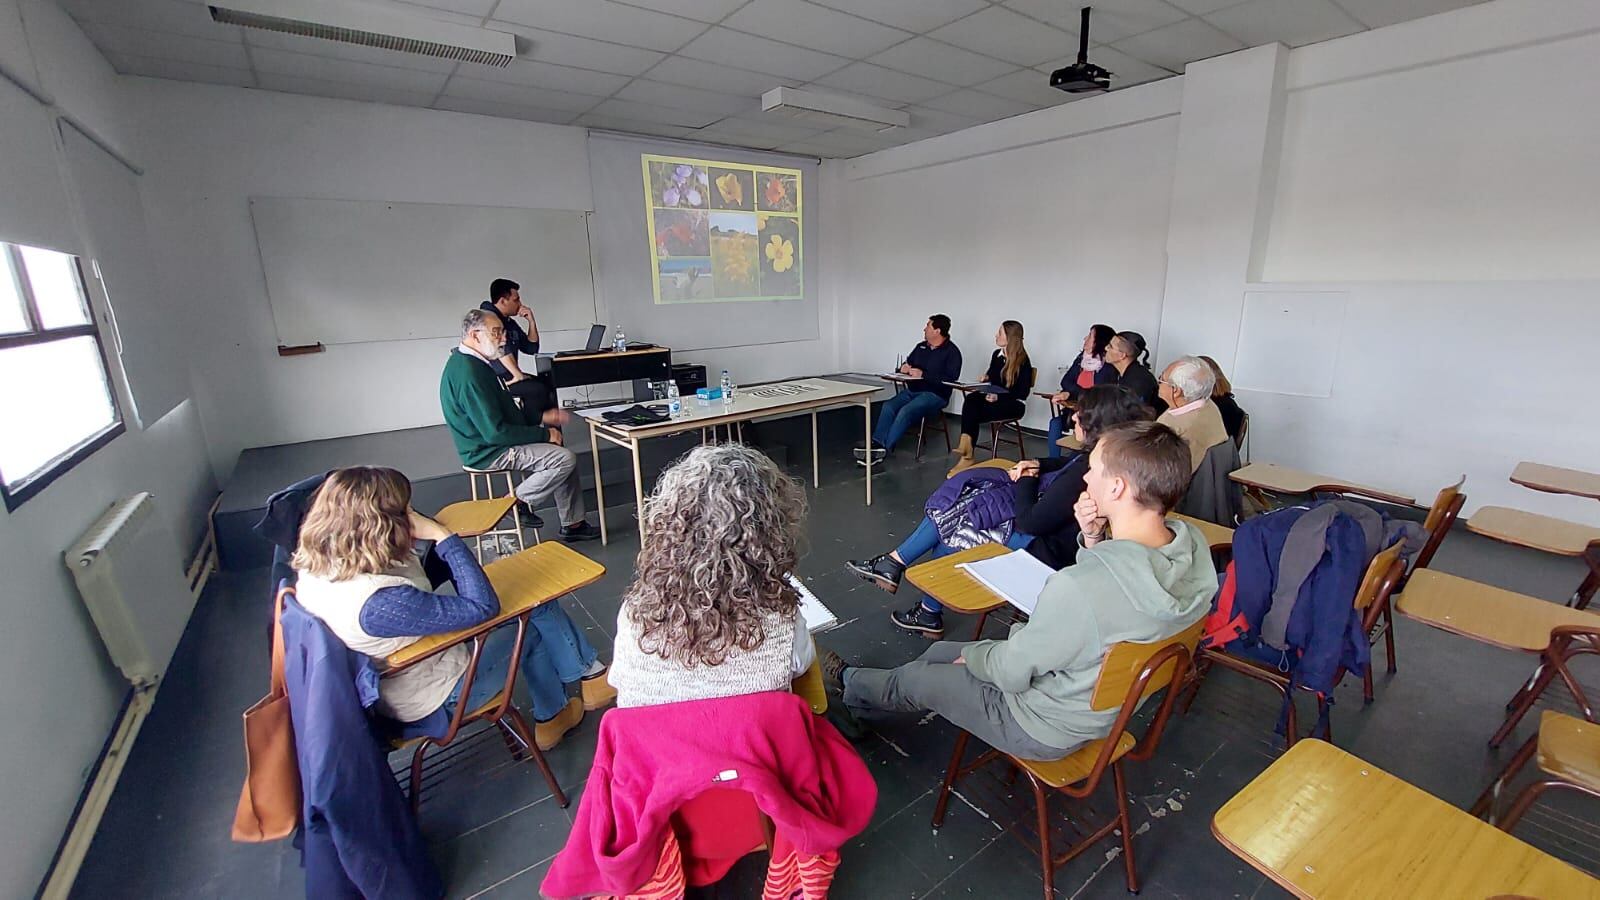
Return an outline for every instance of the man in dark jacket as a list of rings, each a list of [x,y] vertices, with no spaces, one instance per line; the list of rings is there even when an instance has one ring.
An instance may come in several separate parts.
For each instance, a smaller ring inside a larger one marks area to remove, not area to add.
[[[924,325],[924,340],[916,346],[897,373],[914,379],[905,383],[905,390],[888,400],[879,411],[879,419],[869,447],[856,447],[854,453],[858,464],[866,465],[869,450],[874,464],[881,462],[911,427],[924,419],[941,414],[948,403],[952,390],[946,383],[960,380],[962,361],[960,350],[949,338],[951,321],[947,315],[935,314]]]

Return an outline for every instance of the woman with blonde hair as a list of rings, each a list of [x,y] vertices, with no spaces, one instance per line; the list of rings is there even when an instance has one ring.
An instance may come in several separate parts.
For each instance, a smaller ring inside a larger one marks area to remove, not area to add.
[[[296,595],[300,605],[323,622],[348,648],[379,661],[424,637],[477,626],[498,614],[500,603],[485,573],[460,537],[411,508],[411,485],[404,475],[390,468],[354,467],[331,471],[316,491],[301,526],[292,564],[297,572]],[[536,741],[542,751],[551,749],[581,720],[585,709],[604,708],[614,697],[598,654],[556,601],[533,610],[520,661],[521,674],[532,699]],[[515,637],[513,630],[501,627],[486,637],[471,693],[461,698],[461,681],[471,659],[470,645],[460,644],[379,681],[378,713],[397,721],[414,722],[464,701],[472,709],[489,701],[503,684]],[[431,589],[448,578],[456,594],[434,593]],[[425,560],[416,553],[418,541],[434,542]],[[567,699],[567,685],[581,682],[580,698]]]
[[[661,474],[640,518],[641,543],[634,579],[619,610],[610,679],[618,692],[618,707],[642,707],[790,689],[791,681],[810,666],[815,654],[799,604],[799,595],[786,579],[796,562],[807,502],[802,488],[764,455],[746,446],[705,445],[690,451]]]
[[[974,447],[981,424],[1020,417],[1025,411],[1025,402],[1034,383],[1035,371],[1024,344],[1024,329],[1019,321],[1007,320],[1002,323],[995,336],[996,347],[987,370],[980,382],[985,387],[966,393],[963,401],[960,442],[955,452],[961,457],[950,474],[964,470],[974,464]]]

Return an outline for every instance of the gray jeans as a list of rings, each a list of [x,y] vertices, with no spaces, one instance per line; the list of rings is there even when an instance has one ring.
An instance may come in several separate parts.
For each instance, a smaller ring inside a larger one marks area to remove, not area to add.
[[[527,477],[516,485],[514,493],[519,498],[536,509],[553,496],[563,526],[576,524],[584,520],[584,509],[575,453],[565,447],[547,443],[537,443],[510,447],[499,456],[490,467],[508,469],[527,473]]]
[[[1042,744],[1024,731],[1005,704],[1003,692],[995,686],[976,679],[965,666],[952,664],[969,643],[938,641],[918,659],[891,670],[849,667],[845,673],[844,702],[856,713],[875,710],[905,713],[934,712],[995,749],[1025,759],[1052,760],[1064,757],[1071,751]]]

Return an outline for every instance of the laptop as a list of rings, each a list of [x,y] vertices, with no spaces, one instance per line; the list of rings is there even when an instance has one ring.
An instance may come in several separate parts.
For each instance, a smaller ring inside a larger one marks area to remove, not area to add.
[[[585,349],[579,350],[560,351],[554,354],[557,357],[589,354],[600,350],[607,330],[606,326],[602,324],[592,324]]]

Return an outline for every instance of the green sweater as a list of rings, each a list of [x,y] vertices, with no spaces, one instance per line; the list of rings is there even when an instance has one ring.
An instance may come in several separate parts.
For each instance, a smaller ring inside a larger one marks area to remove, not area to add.
[[[488,467],[508,448],[520,445],[549,442],[549,432],[544,427],[523,425],[523,415],[508,392],[504,389],[488,363],[454,349],[450,354],[441,376],[440,399],[443,415],[463,464],[475,468]]]
[[[1109,647],[1122,641],[1151,642],[1173,636],[1206,615],[1219,586],[1208,544],[1194,527],[1170,517],[1166,522],[1176,537],[1163,548],[1149,548],[1130,540],[1109,540],[1078,551],[1076,564],[1049,577],[1029,623],[1014,627],[1008,639],[977,641],[963,648],[963,657],[972,675],[1001,689],[1008,708],[1026,733],[1046,745],[1066,750],[1106,735],[1117,714],[1117,704],[1106,710],[1091,710],[1089,702]]]

